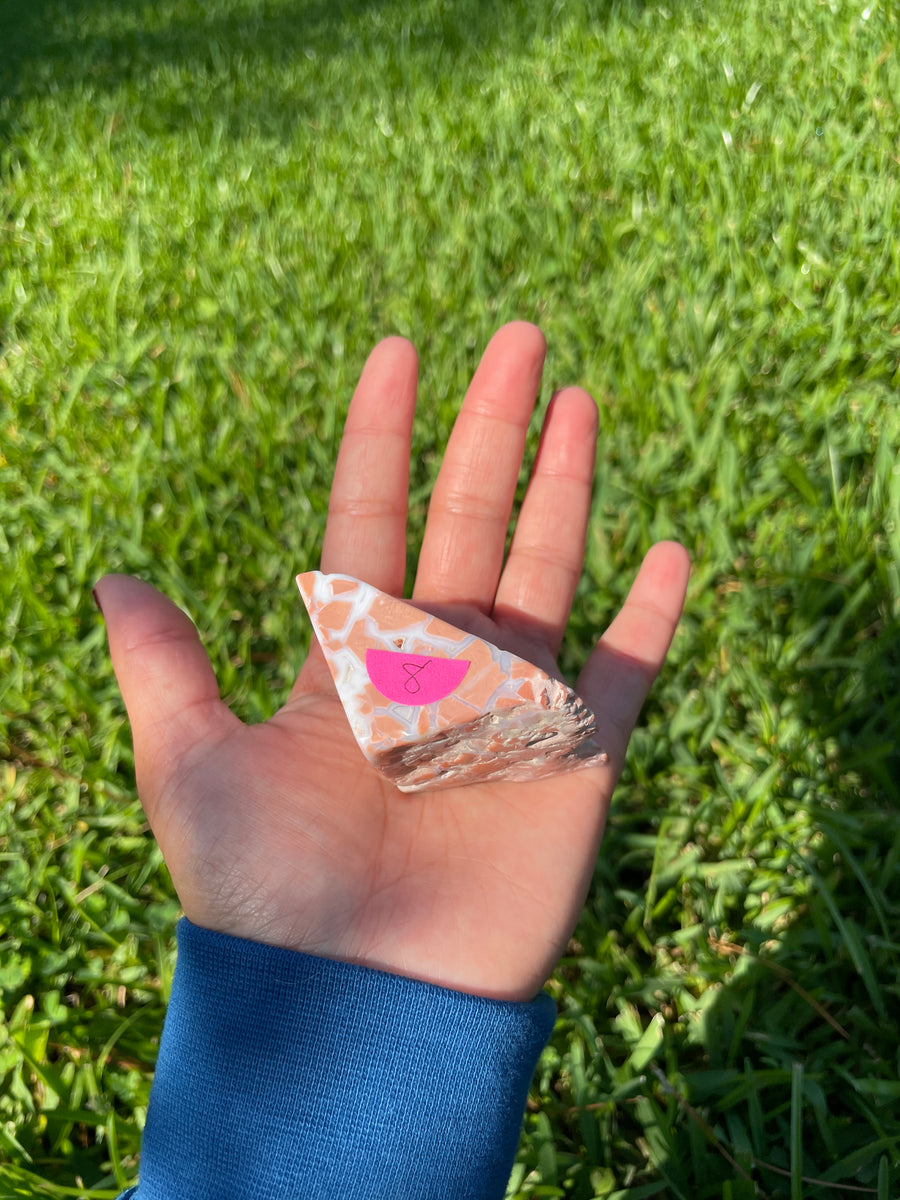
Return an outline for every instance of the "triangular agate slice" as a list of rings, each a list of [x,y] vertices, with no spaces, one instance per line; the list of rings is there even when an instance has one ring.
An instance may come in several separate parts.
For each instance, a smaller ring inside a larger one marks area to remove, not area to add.
[[[310,571],[296,579],[355,737],[367,759],[403,792],[503,780],[532,780],[608,761],[596,740],[596,717],[567,685],[522,659],[352,577]]]

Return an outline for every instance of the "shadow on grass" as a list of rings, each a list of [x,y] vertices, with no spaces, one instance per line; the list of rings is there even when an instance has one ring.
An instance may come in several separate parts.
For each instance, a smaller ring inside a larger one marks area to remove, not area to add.
[[[688,1097],[659,1096],[661,1103],[681,1105],[682,1137],[670,1150],[669,1166],[694,1160],[693,1190],[705,1177],[719,1187],[729,1180],[735,1196],[785,1198],[801,1194],[811,1200],[845,1194],[893,1195],[900,1175],[900,1126],[897,1046],[900,1034],[900,622],[892,618],[888,583],[852,576],[839,579],[804,578],[783,584],[785,623],[807,649],[780,674],[779,689],[817,752],[807,762],[785,763],[766,822],[775,849],[783,853],[784,870],[803,881],[795,891],[804,901],[767,927],[751,924],[727,937],[710,931],[710,947],[731,964],[716,1001],[702,1014],[704,1066],[691,1075]],[[807,813],[809,837],[794,845],[788,827],[778,829],[777,814],[799,809]]]
[[[792,663],[772,665],[773,689],[809,738],[811,755],[775,764],[752,828],[744,837],[724,834],[735,861],[726,863],[722,827],[728,801],[661,826],[649,873],[647,811],[630,797],[612,822],[582,934],[586,943],[605,938],[613,956],[633,965],[629,979],[606,966],[592,983],[590,1018],[596,1022],[603,1053],[592,1065],[604,1086],[583,1087],[571,1142],[582,1155],[594,1109],[626,1146],[643,1146],[633,1164],[655,1162],[653,1171],[638,1177],[664,1196],[827,1200],[835,1196],[894,1196],[900,1174],[900,1076],[897,1053],[900,1023],[900,623],[892,619],[889,587],[804,577],[778,584],[772,642],[796,640],[806,648]],[[658,1042],[653,1046],[653,1020],[640,1040],[645,1058],[622,1035],[622,1010],[656,1014]],[[666,912],[685,918],[693,909],[696,925],[671,926]],[[659,887],[648,900],[647,878],[660,871]],[[620,1013],[610,1018],[610,996]],[[616,1129],[606,1110],[618,1112]]]
[[[502,0],[465,0],[445,6],[380,3],[376,0],[328,3],[323,0],[213,0],[204,6],[193,2],[159,14],[151,6],[137,10],[125,0],[79,0],[77,6],[61,0],[7,0],[0,10],[0,97],[21,98],[87,83],[97,90],[110,91],[128,83],[144,84],[153,70],[164,65],[181,69],[190,77],[208,73],[214,77],[268,65],[279,66],[317,57],[327,58],[344,53],[357,57],[352,64],[365,71],[367,49],[400,46],[404,52],[422,56],[438,70],[458,70],[460,64],[500,48],[504,53],[521,53],[533,37],[551,32],[561,6],[554,0],[541,0],[529,6],[512,5]],[[234,133],[245,123],[256,124],[265,116],[264,105],[256,112],[249,93],[243,111],[228,113]],[[618,11],[641,13],[643,0],[616,0],[591,18],[605,21]]]

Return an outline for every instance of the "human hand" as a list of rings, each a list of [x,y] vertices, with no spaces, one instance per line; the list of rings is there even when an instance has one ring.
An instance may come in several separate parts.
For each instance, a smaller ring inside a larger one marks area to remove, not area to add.
[[[248,939],[366,965],[491,997],[520,1000],[534,997],[563,951],[586,895],[610,799],[640,707],[668,649],[682,607],[688,574],[687,553],[676,543],[660,543],[647,554],[624,606],[595,647],[575,688],[597,716],[599,743],[609,752],[608,764],[529,783],[496,783],[403,795],[370,766],[357,746],[316,641],[285,706],[266,723],[247,727],[221,701],[212,668],[190,619],[155,589],[127,576],[106,576],[95,590],[107,624],[112,659],[132,726],[139,794],[187,917],[197,925]],[[544,338],[534,326],[518,323],[501,328],[485,350],[451,435],[430,506],[413,598],[416,604],[556,674],[555,661],[582,566],[597,437],[597,408],[587,392],[568,387],[552,400],[509,555],[504,563],[505,542],[526,435],[545,355]],[[409,453],[417,374],[415,350],[401,338],[382,341],[370,355],[351,403],[333,482],[320,570],[355,576],[399,597],[404,586]],[[298,596],[298,622],[307,620]]]

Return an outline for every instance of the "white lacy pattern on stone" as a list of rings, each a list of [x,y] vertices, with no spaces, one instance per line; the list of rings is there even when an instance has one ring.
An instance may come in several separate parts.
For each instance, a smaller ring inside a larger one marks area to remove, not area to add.
[[[607,756],[594,739],[597,724],[593,714],[570,688],[524,660],[352,577],[312,572],[297,576],[297,582],[356,739],[367,759],[404,792],[501,780],[526,781],[607,762]]]

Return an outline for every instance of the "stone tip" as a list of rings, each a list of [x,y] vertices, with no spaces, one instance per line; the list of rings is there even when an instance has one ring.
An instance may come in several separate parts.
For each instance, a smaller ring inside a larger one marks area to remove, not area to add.
[[[321,573],[314,570],[298,574],[295,578],[299,591],[305,600],[311,596],[315,580]]]

